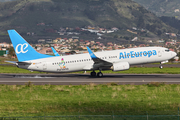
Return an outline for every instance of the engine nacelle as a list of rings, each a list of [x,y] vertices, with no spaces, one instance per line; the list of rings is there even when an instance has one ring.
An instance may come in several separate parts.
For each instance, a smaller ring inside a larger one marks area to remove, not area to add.
[[[120,62],[116,63],[113,63],[113,66],[110,68],[114,71],[120,71],[127,70],[131,67],[130,66],[128,62]]]

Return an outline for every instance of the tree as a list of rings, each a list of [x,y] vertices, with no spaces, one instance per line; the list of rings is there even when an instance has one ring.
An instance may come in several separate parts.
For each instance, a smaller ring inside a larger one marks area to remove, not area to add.
[[[98,51],[96,47],[94,50],[94,52],[97,52]]]
[[[117,33],[115,36],[114,34],[114,38],[118,38],[118,37]]]
[[[137,27],[140,28],[144,28],[145,26],[144,20],[143,16],[140,16],[138,20]]]
[[[9,52],[8,56],[11,57],[16,55],[13,47],[11,47],[7,50],[9,50]]]

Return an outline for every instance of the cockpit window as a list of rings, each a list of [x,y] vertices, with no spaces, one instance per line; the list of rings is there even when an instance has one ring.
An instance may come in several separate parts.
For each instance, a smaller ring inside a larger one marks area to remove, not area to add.
[[[168,52],[171,50],[167,49],[164,51]]]

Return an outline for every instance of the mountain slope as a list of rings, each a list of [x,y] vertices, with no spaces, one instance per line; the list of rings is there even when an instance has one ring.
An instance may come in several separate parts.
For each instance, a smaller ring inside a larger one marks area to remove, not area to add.
[[[0,34],[6,34],[6,29],[15,29],[21,32],[25,33],[29,31],[33,31],[40,35],[46,34],[44,32],[45,29],[53,29],[57,30],[61,27],[83,27],[89,25],[94,26],[105,27],[103,28],[117,27],[121,29],[125,29],[135,27],[141,28],[145,28],[151,31],[156,34],[169,31],[174,31],[176,30],[170,27],[165,24],[153,14],[145,9],[141,6],[136,3],[129,0],[71,0],[21,0],[17,1],[14,1],[0,4]],[[44,23],[44,25],[39,26],[38,23]]]
[[[180,1],[178,0],[132,0],[142,5],[146,8],[154,13],[158,16],[168,16],[173,17],[171,16],[175,17],[175,16],[180,19]]]
[[[0,2],[5,2],[14,1],[16,0],[0,0]]]

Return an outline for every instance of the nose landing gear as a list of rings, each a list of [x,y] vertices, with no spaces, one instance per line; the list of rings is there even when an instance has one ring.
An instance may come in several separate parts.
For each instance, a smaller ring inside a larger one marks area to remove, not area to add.
[[[158,67],[161,69],[164,67],[161,65]]]
[[[161,62],[159,68],[162,69],[163,67]]]

